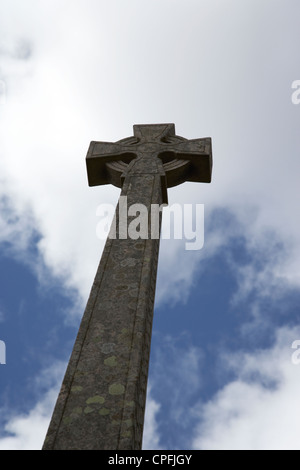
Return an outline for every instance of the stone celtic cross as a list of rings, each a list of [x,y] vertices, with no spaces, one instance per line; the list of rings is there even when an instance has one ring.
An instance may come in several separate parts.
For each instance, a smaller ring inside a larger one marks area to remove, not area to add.
[[[105,450],[135,450],[141,448],[142,440],[154,302],[159,245],[159,237],[154,239],[149,236],[142,239],[131,239],[127,236],[112,238],[108,237],[96,275],[50,424],[43,449],[48,450]],[[86,159],[89,186],[112,184],[123,189],[120,196],[127,196],[127,205],[142,204],[151,212],[151,205],[167,203],[167,188],[188,181],[209,183],[211,179],[212,165],[211,138],[189,140],[175,135],[175,124],[134,125],[134,136],[113,143],[103,142],[91,142]],[[116,226],[120,224],[118,206],[115,214]]]

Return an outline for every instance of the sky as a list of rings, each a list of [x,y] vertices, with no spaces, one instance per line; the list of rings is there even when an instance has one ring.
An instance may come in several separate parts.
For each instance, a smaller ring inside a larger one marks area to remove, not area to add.
[[[0,424],[0,450],[41,449],[104,244],[96,235],[99,204],[117,204],[120,190],[112,186],[88,187],[85,160],[90,140],[115,141],[133,135],[133,124],[175,123],[177,135],[190,139],[212,137],[213,173],[211,184],[186,183],[168,190],[169,204],[204,204],[204,246],[198,250],[186,250],[185,239],[161,240],[153,328],[143,449],[245,450],[300,449],[298,417],[300,412],[300,368],[298,350],[300,343],[300,256],[299,177],[300,119],[299,4],[296,0],[113,0],[0,0],[0,342]]]

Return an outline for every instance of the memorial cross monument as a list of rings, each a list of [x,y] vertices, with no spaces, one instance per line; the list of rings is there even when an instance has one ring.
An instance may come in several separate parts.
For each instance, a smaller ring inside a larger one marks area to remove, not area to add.
[[[130,217],[125,226],[120,217],[120,198],[115,214],[116,237],[108,237],[63,382],[44,444],[43,450],[141,450],[145,405],[158,256],[161,213],[159,217],[157,230],[151,229],[151,206],[167,204],[167,188],[188,181],[210,183],[212,168],[211,138],[189,140],[175,135],[175,124],[134,125],[134,136],[113,143],[103,142],[91,142],[86,159],[89,185],[113,184],[122,188],[121,197],[126,196],[127,207],[142,203],[149,212],[148,237],[133,239],[129,238],[127,229]],[[151,236],[155,231],[156,237]]]

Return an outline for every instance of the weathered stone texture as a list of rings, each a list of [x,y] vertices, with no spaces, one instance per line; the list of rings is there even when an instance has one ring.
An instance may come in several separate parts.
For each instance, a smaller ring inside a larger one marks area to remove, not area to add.
[[[142,444],[143,427],[156,279],[159,247],[159,238],[151,240],[150,225],[148,239],[108,239],[106,243],[57,402],[44,445],[45,450],[63,450],[140,449]],[[211,156],[208,139],[198,139],[195,146],[185,139],[176,137],[174,125],[156,125],[152,126],[135,126],[135,138],[125,139],[116,144],[92,143],[87,160],[92,162],[88,168],[90,184],[100,184],[110,182],[122,186],[122,196],[127,196],[128,207],[135,203],[144,204],[150,213],[151,204],[161,204],[166,201],[168,172],[173,183],[181,180],[190,164],[187,154],[194,151],[192,159],[201,148],[206,168],[205,179],[210,180]],[[179,138],[182,149],[179,153],[185,163],[172,160]],[[117,234],[119,225],[119,205],[116,210]],[[167,150],[164,156],[156,158],[165,145]],[[98,162],[105,147],[104,164]],[[194,177],[192,172],[188,172],[190,180]]]

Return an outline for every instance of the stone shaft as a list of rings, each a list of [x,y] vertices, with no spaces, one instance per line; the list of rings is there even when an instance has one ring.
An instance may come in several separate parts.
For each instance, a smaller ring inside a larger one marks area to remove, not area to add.
[[[149,361],[161,218],[161,211],[157,220],[157,206],[167,202],[167,188],[189,181],[210,183],[212,170],[212,151],[210,138],[188,140],[175,134],[175,124],[143,124],[134,126],[134,136],[114,142],[116,143],[91,141],[86,159],[89,186],[111,184],[123,188],[115,216],[117,238],[109,237],[106,243],[97,273],[47,434],[43,450],[136,450],[141,448]],[[144,226],[140,238],[130,237],[131,220],[128,213],[124,224],[121,207],[125,197],[128,209],[137,204],[146,208],[146,218],[149,222],[145,235]],[[152,204],[155,208],[152,220]]]
[[[147,382],[159,244],[159,239],[152,239],[149,235],[147,239],[111,239],[107,240],[62,386],[53,415],[43,449],[48,450],[88,450],[121,449],[126,450],[141,449]],[[138,157],[129,164],[124,179],[121,196],[127,196],[128,206],[136,203],[146,205],[150,217],[150,204],[162,204],[162,177],[164,173],[162,162],[149,153]],[[118,204],[115,215],[116,219],[117,235],[120,222]]]

